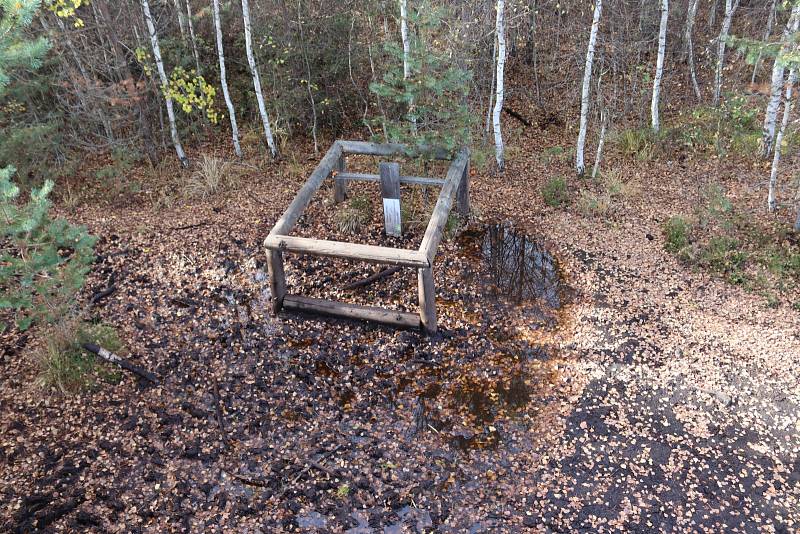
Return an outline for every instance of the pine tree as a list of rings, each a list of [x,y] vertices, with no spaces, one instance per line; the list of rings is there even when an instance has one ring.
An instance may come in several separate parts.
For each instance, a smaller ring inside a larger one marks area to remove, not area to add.
[[[423,3],[408,13],[410,47],[406,51],[395,43],[387,43],[385,48],[392,61],[381,82],[373,82],[369,88],[379,96],[393,102],[396,108],[392,117],[386,117],[386,130],[390,141],[406,144],[415,150],[415,155],[425,156],[428,150],[444,150],[453,154],[468,141],[472,119],[466,104],[472,73],[455,65],[441,44],[445,40],[440,38],[442,13]]]
[[[49,47],[47,40],[42,37],[34,39],[27,39],[22,35],[25,28],[29,26],[41,4],[41,0],[0,0],[0,98],[4,95],[10,81],[12,71],[16,69],[34,70],[41,66],[42,60]]]
[[[95,238],[89,235],[84,227],[72,225],[61,219],[51,219],[49,215],[50,202],[47,198],[53,187],[53,182],[49,180],[40,188],[31,190],[29,202],[22,204],[18,203],[19,189],[11,180],[14,170],[13,166],[0,169],[0,217],[2,221],[0,237],[0,309],[13,309],[19,329],[25,329],[35,322],[50,322],[59,318],[72,307],[75,295],[84,284],[85,277],[94,258],[93,249]]]

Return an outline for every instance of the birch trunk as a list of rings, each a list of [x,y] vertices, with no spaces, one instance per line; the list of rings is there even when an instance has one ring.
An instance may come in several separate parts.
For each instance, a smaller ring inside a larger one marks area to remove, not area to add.
[[[496,80],[495,103],[493,113],[493,124],[496,159],[497,165],[500,172],[504,171],[504,147],[503,143],[500,119],[504,97],[504,71],[506,52],[505,27],[504,18],[504,0],[497,0],[496,5],[496,31],[497,47],[496,70]]]
[[[213,14],[213,18],[220,71],[220,81],[229,116],[231,126],[233,143],[236,155],[242,158],[242,152],[239,140],[238,128],[235,113],[235,108],[230,95],[227,82],[225,61],[221,25],[221,20],[219,8],[219,0],[212,0]]]
[[[796,5],[792,9],[790,16],[782,36],[782,44],[781,51],[775,59],[772,70],[770,96],[766,110],[762,136],[762,157],[767,158],[772,151],[775,133],[777,113],[783,90],[785,68],[781,59],[790,49],[792,36],[798,29],[798,22],[800,22],[800,5]]]
[[[315,154],[318,153],[317,122],[318,123],[315,99],[312,90],[311,73],[310,64],[308,58],[306,45],[301,17],[301,0],[298,0],[297,6],[298,24],[303,57],[306,67],[307,75],[306,86],[308,95],[312,108],[313,119],[312,128],[312,134],[314,145],[314,150]]]
[[[722,79],[724,66],[726,45],[726,40],[729,33],[733,15],[739,5],[739,0],[726,0],[725,9],[725,14],[718,39],[718,50],[713,103],[715,107],[719,106],[722,86]]]
[[[581,102],[580,125],[579,133],[576,150],[576,171],[579,176],[583,176],[585,172],[584,154],[587,130],[589,108],[590,104],[590,89],[594,55],[599,25],[602,9],[602,0],[597,0],[595,6],[587,51],[582,88]]]
[[[273,136],[262,92],[261,83],[252,47],[251,23],[248,0],[242,0],[242,8],[245,36],[246,53],[253,80],[254,90],[256,94],[259,110],[263,125],[268,146],[273,158],[277,157],[277,150]]]
[[[771,5],[766,28],[762,41],[767,42],[772,32],[776,19],[777,0],[773,0]],[[761,51],[759,50],[754,66],[751,78],[751,83],[755,83],[756,76],[759,68],[762,55]]]
[[[190,0],[186,0],[187,19],[187,23],[189,32],[193,55],[195,60],[196,66],[196,72],[199,77],[202,71],[201,66],[197,44],[194,28],[193,21],[192,11],[191,7]]]
[[[651,127],[654,132],[659,132],[660,128],[659,111],[659,107],[661,84],[662,79],[666,46],[666,37],[669,9],[669,0],[661,0],[661,14],[659,34],[659,40],[656,70],[654,77],[651,104]]]
[[[173,0],[174,6],[177,14],[179,26],[181,36],[185,41],[186,35],[186,19],[181,5],[180,0]]]
[[[150,39],[154,57],[161,84],[161,88],[165,98],[171,137],[175,149],[181,163],[184,167],[188,167],[189,162],[186,156],[180,140],[177,128],[173,106],[173,101],[166,90],[168,87],[168,79],[165,71],[160,49],[158,38],[150,10],[149,4],[149,0],[141,0],[141,4]]]
[[[793,90],[793,86],[796,81],[796,70],[791,68],[785,92],[785,97],[782,121],[776,137],[769,184],[768,199],[768,212],[774,212],[777,206],[776,195],[776,191],[778,171],[781,155],[781,146],[785,130],[789,120],[793,106],[792,94]]]
[[[608,120],[607,113],[604,109],[601,113],[601,130],[599,138],[594,166],[592,170],[592,179],[596,179],[599,169],[607,131]]]
[[[403,51],[403,66],[404,80],[408,80],[411,74],[410,63],[410,43],[408,29],[407,0],[400,0],[401,28],[401,36]],[[414,101],[412,96],[410,100],[408,109],[411,120],[413,133],[416,134],[416,118],[414,115]]]
[[[687,15],[687,20],[685,30],[685,41],[690,78],[694,92],[699,102],[702,98],[701,92],[697,80],[694,60],[693,41],[693,29],[699,4],[699,0],[691,0]]]

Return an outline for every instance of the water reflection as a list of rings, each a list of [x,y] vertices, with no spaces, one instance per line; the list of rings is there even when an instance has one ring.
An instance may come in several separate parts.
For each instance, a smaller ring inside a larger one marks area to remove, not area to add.
[[[507,298],[517,304],[527,300],[542,300],[553,308],[561,307],[560,278],[557,262],[553,256],[546,251],[541,242],[516,230],[510,224],[502,223],[488,226],[482,243],[481,252],[490,274],[491,284],[496,295]]]

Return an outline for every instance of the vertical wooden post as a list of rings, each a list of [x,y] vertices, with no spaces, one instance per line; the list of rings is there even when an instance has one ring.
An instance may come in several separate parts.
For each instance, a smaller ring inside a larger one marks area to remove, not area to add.
[[[334,179],[334,199],[335,203],[343,202],[346,198],[348,190],[348,184],[347,180],[339,179]],[[345,172],[346,167],[346,157],[344,153],[342,153],[336,163],[334,170],[337,173]]]
[[[468,217],[470,213],[469,184],[469,172],[470,170],[469,159],[465,165],[462,177],[461,178],[459,187],[457,191],[457,212],[464,217]]]
[[[400,172],[398,163],[387,163],[383,162],[379,164],[379,169],[381,184],[381,192],[383,200],[383,205],[385,228],[386,235],[398,237],[402,234],[400,202]]]
[[[282,309],[284,298],[286,294],[286,284],[283,260],[282,251],[268,250],[267,260],[272,302],[272,310],[273,314],[277,314]]]
[[[435,300],[435,289],[434,285],[432,267],[428,267],[418,269],[419,314],[422,326],[425,332],[431,334],[436,333],[437,329],[437,322]]]

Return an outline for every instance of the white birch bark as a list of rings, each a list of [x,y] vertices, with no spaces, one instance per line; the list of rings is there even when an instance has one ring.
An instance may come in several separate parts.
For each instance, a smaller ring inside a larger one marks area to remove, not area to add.
[[[772,32],[776,19],[777,0],[773,0],[771,5],[766,28],[762,41],[767,42]],[[755,83],[756,76],[759,68],[762,55],[761,51],[759,50],[754,66],[751,78],[751,83]]]
[[[504,147],[503,143],[500,119],[504,97],[504,71],[506,55],[506,48],[504,10],[505,0],[497,0],[496,5],[496,31],[497,47],[496,70],[496,80],[495,103],[493,113],[493,124],[496,160],[499,172],[503,172],[505,166],[504,157]]]
[[[263,125],[268,146],[273,158],[277,157],[277,148],[273,136],[262,92],[261,83],[252,47],[251,22],[248,0],[242,0],[242,7],[245,37],[246,53],[253,80],[254,88]]]
[[[739,5],[739,0],[726,0],[725,7],[725,13],[722,25],[718,39],[718,49],[713,104],[716,108],[720,102],[722,86],[722,79],[724,66],[726,45],[726,40],[729,33],[733,15]]]
[[[770,96],[766,110],[763,128],[762,139],[762,155],[765,159],[772,151],[775,133],[777,113],[779,107],[784,85],[785,67],[782,61],[782,56],[789,51],[791,37],[798,29],[798,24],[800,21],[800,5],[795,5],[792,9],[790,16],[782,36],[782,45],[781,50],[774,62],[771,79]]]
[[[796,81],[796,70],[791,68],[785,92],[784,109],[781,124],[776,137],[769,184],[768,199],[768,212],[774,212],[777,207],[776,192],[778,169],[780,162],[783,136],[789,120],[793,106],[792,91],[793,93],[793,86]]]
[[[601,113],[601,130],[599,138],[594,166],[592,170],[592,179],[596,179],[599,169],[601,161],[607,131],[607,127],[608,121],[607,113],[604,109]]]
[[[235,108],[231,98],[227,82],[225,61],[221,25],[221,20],[219,8],[219,0],[212,0],[213,18],[215,29],[216,44],[220,71],[220,81],[229,116],[231,126],[233,143],[236,155],[242,158],[242,152],[239,140],[238,128],[235,113]]]
[[[661,0],[661,12],[656,70],[654,77],[651,104],[651,127],[654,132],[659,132],[660,128],[659,110],[661,83],[663,77],[663,73],[666,45],[666,37],[669,9],[669,0]]]
[[[190,0],[186,0],[187,19],[187,23],[189,32],[193,55],[195,60],[196,66],[196,72],[199,77],[202,71],[201,66],[197,44],[194,28],[193,21],[192,11],[191,7]]]
[[[800,232],[800,206],[798,206],[797,214],[796,219],[794,226],[794,230],[797,232]]]
[[[174,6],[177,14],[180,32],[183,39],[185,39],[186,35],[186,20],[180,0],[173,0]]]
[[[173,106],[173,102],[167,91],[168,86],[168,82],[161,54],[158,38],[149,5],[149,0],[141,0],[141,4],[146,24],[150,38],[153,54],[166,103],[167,112],[170,129],[171,138],[179,159],[184,167],[188,167],[189,162],[186,156],[180,140],[177,128]]]
[[[581,101],[580,124],[579,134],[576,149],[576,171],[579,176],[583,176],[585,169],[584,156],[590,101],[590,90],[593,65],[593,61],[600,19],[602,11],[602,0],[596,0],[586,58],[582,89]]]
[[[410,65],[410,43],[408,29],[407,0],[400,0],[400,10],[401,18],[400,22],[401,36],[403,51],[403,66],[404,80],[408,80],[411,74]],[[409,114],[411,115],[412,129],[416,135],[416,118],[414,115],[414,101],[412,96],[409,102]]]
[[[690,78],[695,95],[699,102],[702,98],[701,92],[697,80],[694,60],[693,39],[693,30],[697,11],[699,4],[699,0],[690,0],[684,36],[685,41]]]

